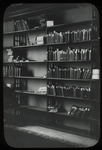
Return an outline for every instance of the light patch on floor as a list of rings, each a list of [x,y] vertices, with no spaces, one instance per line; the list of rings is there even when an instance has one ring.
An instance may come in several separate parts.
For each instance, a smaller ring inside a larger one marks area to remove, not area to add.
[[[98,141],[94,139],[89,138],[77,135],[63,132],[62,131],[58,131],[56,130],[43,127],[39,126],[28,126],[20,127],[8,125],[4,125],[8,127],[18,129],[16,130],[27,132],[27,133],[39,135],[43,137],[48,138],[55,140],[58,140],[62,142],[68,143],[72,144],[71,143],[77,146],[82,147],[91,147],[97,144]]]

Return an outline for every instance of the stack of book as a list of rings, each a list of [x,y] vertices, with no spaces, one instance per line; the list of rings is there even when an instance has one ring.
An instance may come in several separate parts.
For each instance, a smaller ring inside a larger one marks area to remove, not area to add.
[[[82,118],[89,119],[90,117],[90,108],[88,107],[81,107],[73,105],[68,112],[68,115],[71,116]]]
[[[64,50],[59,50],[58,48],[55,50],[54,51],[52,47],[50,48],[49,49],[47,53],[47,60],[50,61],[72,61],[83,60],[81,61],[86,60],[91,60],[91,49],[76,49],[68,47],[68,49]]]
[[[22,19],[20,20],[13,21],[14,25],[14,31],[27,30],[29,29],[29,27],[27,23],[27,21],[26,21]]]
[[[84,87],[70,86],[64,86],[56,85],[58,86],[51,85],[47,85],[47,94],[50,95],[57,96],[70,97],[79,98],[86,99],[90,99],[91,93],[91,88],[89,87]]]
[[[69,31],[61,32],[58,33],[57,31],[49,32],[47,35],[47,44],[56,43],[71,43],[85,41],[90,41],[91,39],[91,28],[87,29],[85,29],[73,31]]]
[[[7,65],[3,66],[3,77],[13,77],[14,73],[13,75],[13,66],[11,65]]]
[[[91,79],[91,69],[79,68],[72,68],[74,67],[66,68],[60,68],[56,66],[52,67],[54,68],[48,68],[47,75],[48,78],[61,78],[76,79]]]

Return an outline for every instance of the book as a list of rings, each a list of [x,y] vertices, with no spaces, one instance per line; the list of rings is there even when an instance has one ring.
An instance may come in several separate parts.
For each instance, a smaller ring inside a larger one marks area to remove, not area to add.
[[[79,112],[76,113],[76,116],[80,118],[83,116],[84,112],[85,111],[83,107],[81,108],[79,108]]]
[[[74,77],[74,70],[71,66],[70,68],[70,79],[73,79]]]
[[[59,68],[59,78],[61,78],[61,68]]]
[[[73,105],[68,112],[68,115],[73,116],[77,108],[75,105]]]
[[[81,89],[78,87],[76,87],[76,97],[79,98],[81,97]]]
[[[73,44],[74,40],[74,31],[71,31],[71,41]]]
[[[74,42],[77,42],[77,31],[74,31]]]
[[[70,68],[67,68],[66,71],[66,78],[70,78]]]
[[[88,36],[89,35],[88,39],[90,42],[91,38],[92,34],[91,36],[92,32],[92,29],[90,27],[88,31],[89,32]]]
[[[86,118],[86,119],[90,118],[90,108],[85,108],[84,113],[83,112],[82,118]]]
[[[81,53],[80,49],[77,49],[77,60],[81,60]]]
[[[74,71],[74,75],[73,78],[76,79],[77,75],[77,69],[75,67]]]
[[[83,34],[82,30],[79,30],[79,41],[82,41],[83,39]]]
[[[87,76],[87,79],[91,79],[91,71],[90,68]]]

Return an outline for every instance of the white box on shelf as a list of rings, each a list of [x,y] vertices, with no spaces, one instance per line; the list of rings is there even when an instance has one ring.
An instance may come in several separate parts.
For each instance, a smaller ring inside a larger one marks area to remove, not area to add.
[[[99,79],[99,75],[93,74],[92,77],[92,79]]]
[[[95,75],[99,74],[99,69],[93,69],[92,72],[92,74],[96,74]]]
[[[54,21],[47,21],[47,27],[52,26],[54,26]]]

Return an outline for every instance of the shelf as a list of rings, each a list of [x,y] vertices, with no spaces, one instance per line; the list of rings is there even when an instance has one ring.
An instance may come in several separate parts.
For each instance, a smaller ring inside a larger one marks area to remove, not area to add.
[[[67,45],[78,44],[85,43],[89,43],[93,40],[87,40],[89,41],[84,41],[74,42],[70,43],[72,42],[68,43],[52,43],[46,45],[49,46],[53,45],[51,46],[56,45]]]
[[[5,35],[13,34],[13,31],[4,33],[2,34]]]
[[[33,47],[37,47],[46,46],[46,44],[39,44],[37,45],[30,45],[18,46],[13,46],[14,49],[20,48],[24,48]]]
[[[26,64],[35,63],[46,63],[48,61],[21,61],[23,62],[18,61],[16,62],[14,62],[14,64],[23,63],[28,63]]]
[[[69,61],[46,61],[49,63],[73,63],[71,62],[75,63],[73,62],[78,63],[79,61],[79,63],[83,62],[88,63],[92,61],[90,60],[69,60],[71,61],[67,60]]]
[[[46,78],[49,80],[58,80],[71,81],[90,81],[94,79],[74,79],[62,78]]]
[[[3,62],[3,64],[14,64],[14,62]]]
[[[50,29],[55,28],[69,26],[67,27],[72,26],[83,25],[87,24],[91,24],[93,22],[91,20],[87,20],[89,21],[77,22],[72,23],[60,24],[56,25],[47,27],[47,29]]]
[[[23,33],[27,32],[38,31],[42,31],[46,29],[46,27],[43,28],[33,29],[22,30],[16,31],[7,32],[2,35],[16,34],[18,33],[22,33],[25,32]]]
[[[6,46],[4,47],[3,45],[3,49],[13,49],[13,46]]]
[[[73,99],[85,101],[89,101],[91,99],[86,99],[74,97],[70,97],[60,96],[48,95],[46,96],[50,97],[59,98],[69,99]]]
[[[24,79],[22,78],[33,79],[37,79],[46,80],[46,78],[40,77],[35,77],[23,76],[14,76],[14,78],[19,78]]]
[[[8,76],[10,77],[7,76],[2,78],[14,78],[14,76]]]
[[[51,112],[47,111],[47,112],[52,114],[61,115],[75,119],[86,120],[92,120],[89,118],[84,118],[72,116],[68,115],[67,112]]]
[[[46,112],[47,111],[46,108],[39,107],[35,106],[23,105],[24,106],[19,106],[20,108],[27,109],[35,110],[40,111]]]
[[[32,92],[19,90],[15,90],[16,93],[26,94],[33,95],[37,95],[46,96],[46,94],[39,94]]]
[[[21,61],[18,61],[14,62],[3,62],[3,64],[13,64],[26,63],[28,64],[33,63],[46,63],[48,61],[25,61],[19,62]]]

